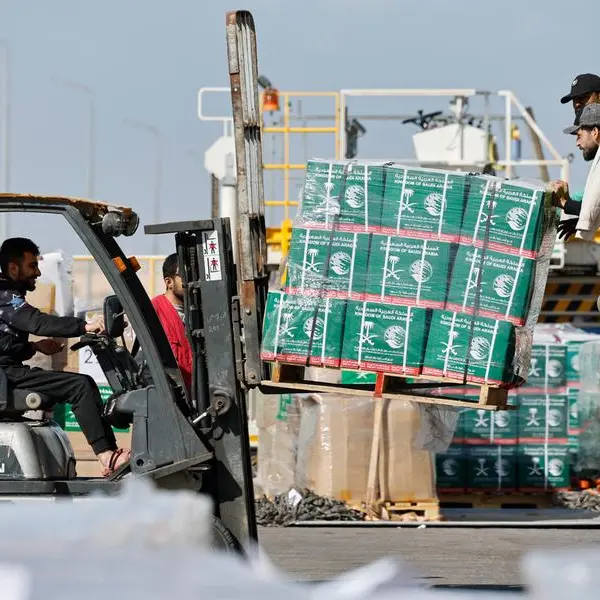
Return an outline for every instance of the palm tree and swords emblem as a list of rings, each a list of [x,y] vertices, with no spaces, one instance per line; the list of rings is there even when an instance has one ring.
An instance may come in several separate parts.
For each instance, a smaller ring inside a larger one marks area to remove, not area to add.
[[[330,195],[334,189],[335,185],[332,181],[328,181],[323,184],[324,194],[315,193],[315,195],[319,201],[314,207],[314,213],[317,214],[322,213],[329,216],[337,216],[340,212],[340,206],[339,197]],[[310,188],[306,191],[310,192]]]

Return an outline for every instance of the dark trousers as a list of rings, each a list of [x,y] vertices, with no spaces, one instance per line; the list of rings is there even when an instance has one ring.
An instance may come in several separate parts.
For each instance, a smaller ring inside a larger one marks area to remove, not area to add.
[[[3,368],[13,389],[27,389],[44,394],[57,403],[66,403],[71,405],[73,413],[85,437],[95,454],[115,450],[117,447],[115,435],[110,425],[102,415],[102,403],[99,390],[94,380],[89,376],[76,373],[50,371],[18,365]]]

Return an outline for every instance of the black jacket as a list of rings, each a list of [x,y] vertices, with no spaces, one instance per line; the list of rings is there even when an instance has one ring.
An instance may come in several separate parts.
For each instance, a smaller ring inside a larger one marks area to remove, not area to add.
[[[62,317],[45,314],[27,303],[25,298],[26,292],[20,284],[9,279],[0,277],[0,366],[18,365],[34,356],[35,352],[32,343],[28,342],[29,334],[48,337],[76,337],[85,334],[85,320],[73,317]]]

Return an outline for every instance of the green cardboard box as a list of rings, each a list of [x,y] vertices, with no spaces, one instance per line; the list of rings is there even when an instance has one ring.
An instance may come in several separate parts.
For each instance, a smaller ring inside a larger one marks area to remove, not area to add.
[[[519,425],[519,444],[532,444],[549,442],[555,444],[566,444],[568,439],[569,411],[568,395],[524,395],[519,397],[518,411]]]
[[[452,244],[445,242],[373,234],[368,267],[365,299],[369,301],[433,308],[444,308],[452,254]]]
[[[528,373],[527,382],[520,387],[520,391],[525,394],[545,392],[554,393],[562,393],[566,388],[566,347],[561,344],[535,344],[532,346],[530,367]]]
[[[516,447],[500,445],[485,445],[481,446],[468,446],[468,466],[467,487],[468,491],[514,491],[517,486],[517,456]]]
[[[357,299],[364,299],[366,274],[370,243],[370,234],[333,231],[295,227],[292,232],[292,236],[288,261],[288,280],[286,292],[292,294],[311,295],[342,299],[350,298]]]
[[[514,326],[507,322],[465,315],[453,312],[433,310],[430,331],[428,338],[423,371],[423,375],[427,375],[455,379],[466,380],[475,383],[487,383],[495,385],[507,385],[512,383],[514,378],[513,367],[515,344]]]
[[[531,445],[527,444],[521,444],[517,447],[518,457],[518,474],[519,490],[525,492],[548,491],[555,489],[567,489],[570,485],[570,456],[568,445],[544,444]]]
[[[383,167],[379,165],[352,164],[347,161],[326,161],[312,160],[307,162],[304,185],[299,212],[299,223],[307,227],[320,228],[333,228],[344,231],[376,231],[380,228],[383,189]]]
[[[568,388],[567,394],[568,396],[569,409],[568,428],[569,436],[578,436],[580,432],[580,423],[578,405],[579,389]]]
[[[468,455],[464,446],[452,444],[444,453],[435,454],[436,476],[436,485],[438,492],[445,493],[465,493],[467,483],[468,461]]]
[[[421,370],[429,320],[428,310],[423,309],[399,306],[391,306],[367,302],[348,301],[342,353],[341,367],[347,369],[360,369],[373,372],[384,372],[417,376]]]
[[[386,168],[384,199],[381,221],[381,233],[388,235],[396,235],[457,242],[459,239],[466,194],[465,185],[467,178],[465,173],[435,169],[409,168],[393,165]]]
[[[262,361],[278,361],[324,367],[339,367],[346,311],[346,301],[334,299],[295,295],[272,291],[268,293],[263,332]]]
[[[452,273],[447,305],[448,310],[508,321],[520,327],[525,323],[529,309],[534,271],[534,260],[503,254],[492,250],[459,245]]]
[[[493,411],[477,409],[467,409],[464,414],[463,427],[463,440],[465,444],[472,445],[511,445],[516,444],[518,437],[518,421],[516,411]]]
[[[485,176],[471,177],[467,204],[462,225],[460,241],[465,244],[479,246],[505,253],[511,253],[535,259],[539,250],[541,241],[545,198],[545,193],[543,188],[513,181],[507,182],[497,177]]]
[[[365,371],[359,371],[341,369],[341,385],[372,385],[376,383],[377,374]]]

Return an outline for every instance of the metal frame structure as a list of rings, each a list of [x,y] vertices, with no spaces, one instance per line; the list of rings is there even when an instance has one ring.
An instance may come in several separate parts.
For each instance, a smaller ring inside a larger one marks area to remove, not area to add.
[[[520,166],[557,166],[561,168],[561,178],[568,181],[569,173],[569,160],[560,156],[559,152],[553,146],[541,129],[512,91],[503,91],[493,92],[459,88],[453,89],[343,89],[339,92],[340,96],[340,110],[344,113],[348,106],[348,99],[352,97],[367,97],[371,98],[396,97],[445,97],[449,98],[460,97],[465,98],[482,97],[484,101],[483,128],[487,131],[490,121],[490,112],[489,107],[491,97],[496,96],[504,99],[505,108],[504,123],[504,142],[505,158],[495,164],[505,169],[507,177],[511,177],[513,168]],[[535,132],[553,158],[549,159],[513,160],[511,156],[511,135],[514,122],[513,115],[513,107],[517,111],[519,118],[525,121],[530,128]],[[346,142],[344,129],[342,130],[339,141],[339,152],[343,152]],[[418,164],[419,160],[413,159],[398,158],[398,162],[409,164]],[[451,167],[472,166],[471,164],[457,162],[449,165]]]
[[[483,102],[483,127],[487,132],[491,121],[500,118],[504,120],[502,139],[504,147],[504,158],[496,162],[495,166],[504,170],[507,177],[511,177],[517,167],[557,167],[561,169],[561,178],[568,181],[569,175],[569,159],[561,156],[514,93],[506,90],[491,92],[468,88],[428,89],[343,89],[337,92],[278,92],[282,102],[282,127],[266,125],[264,110],[262,116],[262,133],[283,136],[283,154],[281,163],[263,162],[263,170],[268,171],[283,171],[283,199],[266,199],[265,207],[283,207],[284,214],[279,226],[267,227],[268,246],[279,246],[282,256],[287,253],[293,215],[292,208],[299,203],[290,197],[289,180],[290,171],[302,170],[306,165],[290,163],[290,145],[293,134],[333,134],[335,138],[335,148],[332,154],[337,160],[345,154],[346,134],[342,121],[352,98],[367,97],[372,99],[393,97],[404,98],[481,98]],[[290,114],[289,104],[292,98],[327,97],[334,99],[335,108],[332,114],[313,117],[334,122],[332,127],[295,127],[292,120],[299,118]],[[511,155],[511,136],[513,126],[517,120],[525,123],[538,138],[541,146],[551,156],[547,159],[513,159]],[[198,116],[201,121],[222,121],[225,135],[233,119],[229,116],[211,116],[204,113],[203,100],[207,94],[228,92],[228,87],[204,87],[198,91]],[[562,268],[565,260],[564,244],[558,244],[553,259],[553,268]],[[490,104],[493,97],[501,99],[504,105],[504,114],[494,118],[490,111]],[[451,168],[483,168],[485,164],[475,165],[457,162],[447,165]],[[409,164],[423,164],[413,158],[396,158],[398,162]],[[389,116],[373,117],[382,120],[396,117]],[[360,115],[361,119],[372,118]]]

